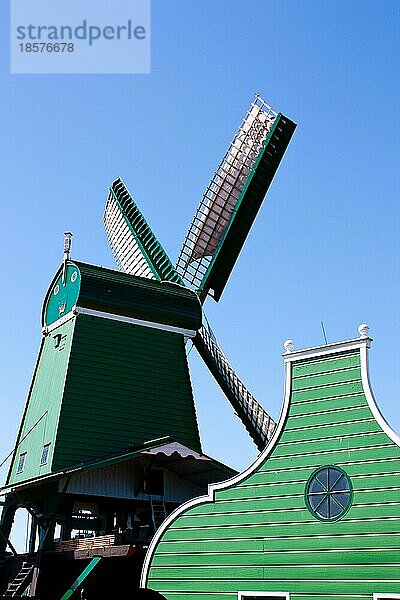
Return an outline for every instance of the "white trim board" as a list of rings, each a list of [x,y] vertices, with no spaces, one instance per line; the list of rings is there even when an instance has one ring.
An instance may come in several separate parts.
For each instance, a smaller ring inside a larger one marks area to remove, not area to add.
[[[290,594],[286,592],[268,592],[248,591],[238,591],[238,600],[244,600],[250,597],[271,597],[281,599],[290,600]]]
[[[46,335],[70,319],[80,314],[122,322],[141,326],[180,334],[187,338],[194,338],[197,332],[193,330],[172,326],[165,324],[143,320],[107,312],[76,306],[70,312],[47,327],[43,329],[43,333]]]
[[[392,593],[383,593],[385,594],[374,593],[373,596],[373,600],[391,600],[400,599],[400,594]]]

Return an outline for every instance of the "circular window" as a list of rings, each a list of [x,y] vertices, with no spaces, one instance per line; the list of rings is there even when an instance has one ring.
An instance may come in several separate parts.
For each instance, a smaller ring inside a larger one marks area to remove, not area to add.
[[[312,474],[307,484],[306,493],[306,497],[307,505],[311,513],[317,518],[321,520],[335,520],[341,517],[350,508],[352,493],[352,489],[350,480],[346,473],[338,467],[328,466],[319,469]]]
[[[54,289],[54,295],[57,295],[59,291],[59,285],[57,284]]]
[[[77,278],[77,273],[78,272],[74,271],[71,276],[71,282],[75,282]]]

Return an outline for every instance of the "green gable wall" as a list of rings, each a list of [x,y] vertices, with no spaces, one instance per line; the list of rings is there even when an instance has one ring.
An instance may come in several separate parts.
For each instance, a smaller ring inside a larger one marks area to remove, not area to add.
[[[361,378],[361,359],[366,356],[366,339],[359,348],[330,354],[328,349],[322,355],[288,362],[286,406],[274,441],[250,469],[230,483],[214,486],[209,496],[175,513],[153,542],[145,563],[142,584],[162,592],[168,600],[215,599],[233,600],[238,598],[238,591],[271,592],[289,592],[291,600],[331,599],[338,600],[372,599],[374,593],[400,593],[400,448],[378,423],[367,401],[366,377]],[[351,477],[353,497],[350,509],[337,521],[321,522],[310,513],[306,505],[305,490],[309,477],[319,466],[338,465]]]
[[[18,483],[27,479],[47,474],[51,471],[52,460],[59,416],[70,353],[75,321],[71,320],[54,330],[51,335],[42,339],[41,345],[33,379],[22,423],[17,440],[16,448],[7,481],[7,485]],[[40,466],[43,444],[51,443],[46,465]],[[23,473],[16,474],[20,454],[24,452],[27,453]],[[59,347],[55,348],[55,339],[58,335],[62,336]]]

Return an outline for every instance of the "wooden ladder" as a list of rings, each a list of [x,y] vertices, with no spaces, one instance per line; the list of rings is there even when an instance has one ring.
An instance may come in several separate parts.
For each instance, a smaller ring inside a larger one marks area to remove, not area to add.
[[[4,597],[9,597],[20,596],[25,590],[28,585],[31,581],[33,573],[34,565],[28,561],[24,561],[22,565],[20,570],[14,579],[8,586],[4,594]]]
[[[160,527],[161,523],[165,520],[166,516],[166,509],[163,497],[151,497],[152,519],[155,531]]]

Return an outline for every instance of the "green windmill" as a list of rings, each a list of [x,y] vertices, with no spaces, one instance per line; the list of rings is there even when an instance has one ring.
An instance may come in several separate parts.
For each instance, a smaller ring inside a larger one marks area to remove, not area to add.
[[[208,295],[218,301],[294,131],[295,124],[256,96],[218,169],[210,181],[191,224],[175,267],[154,235],[121,179],[114,180],[106,202],[104,222],[111,247],[120,271],[109,269],[70,259],[71,234],[66,234],[63,261],[46,292],[42,313],[43,337],[6,484],[2,491],[6,496],[0,526],[0,555],[4,553],[17,507],[27,507],[32,517],[29,547],[33,553],[38,538],[40,551],[80,552],[80,539],[74,537],[74,531],[84,536],[85,558],[92,552],[87,536],[108,545],[128,533],[138,548],[144,547],[165,516],[183,502],[206,492],[208,484],[227,479],[234,471],[202,452],[186,352],[186,340],[191,339],[259,449],[264,448],[276,425],[235,373],[210,329],[202,324],[202,305]],[[42,581],[36,572],[33,589],[44,597],[55,597],[55,587],[65,580],[52,563],[52,554],[44,557]],[[125,559],[126,538],[121,538],[120,555],[114,548],[112,556]],[[60,574],[50,586],[46,572]],[[130,572],[139,571],[140,551]],[[56,524],[60,527],[60,541],[54,542]],[[103,592],[109,580],[99,578]],[[100,545],[97,541],[94,556],[98,557]],[[125,577],[126,569],[120,572],[121,581]]]
[[[207,187],[187,233],[175,267],[152,232],[121,178],[113,182],[107,200],[104,217],[106,231],[117,264],[122,271],[152,279],[171,282],[194,289],[202,304],[209,295],[218,303],[244,243],[296,127],[295,123],[273,109],[257,94],[226,153]],[[257,401],[235,372],[215,338],[211,329],[203,324],[193,339],[193,343],[260,451],[265,447],[275,428],[275,422]]]

